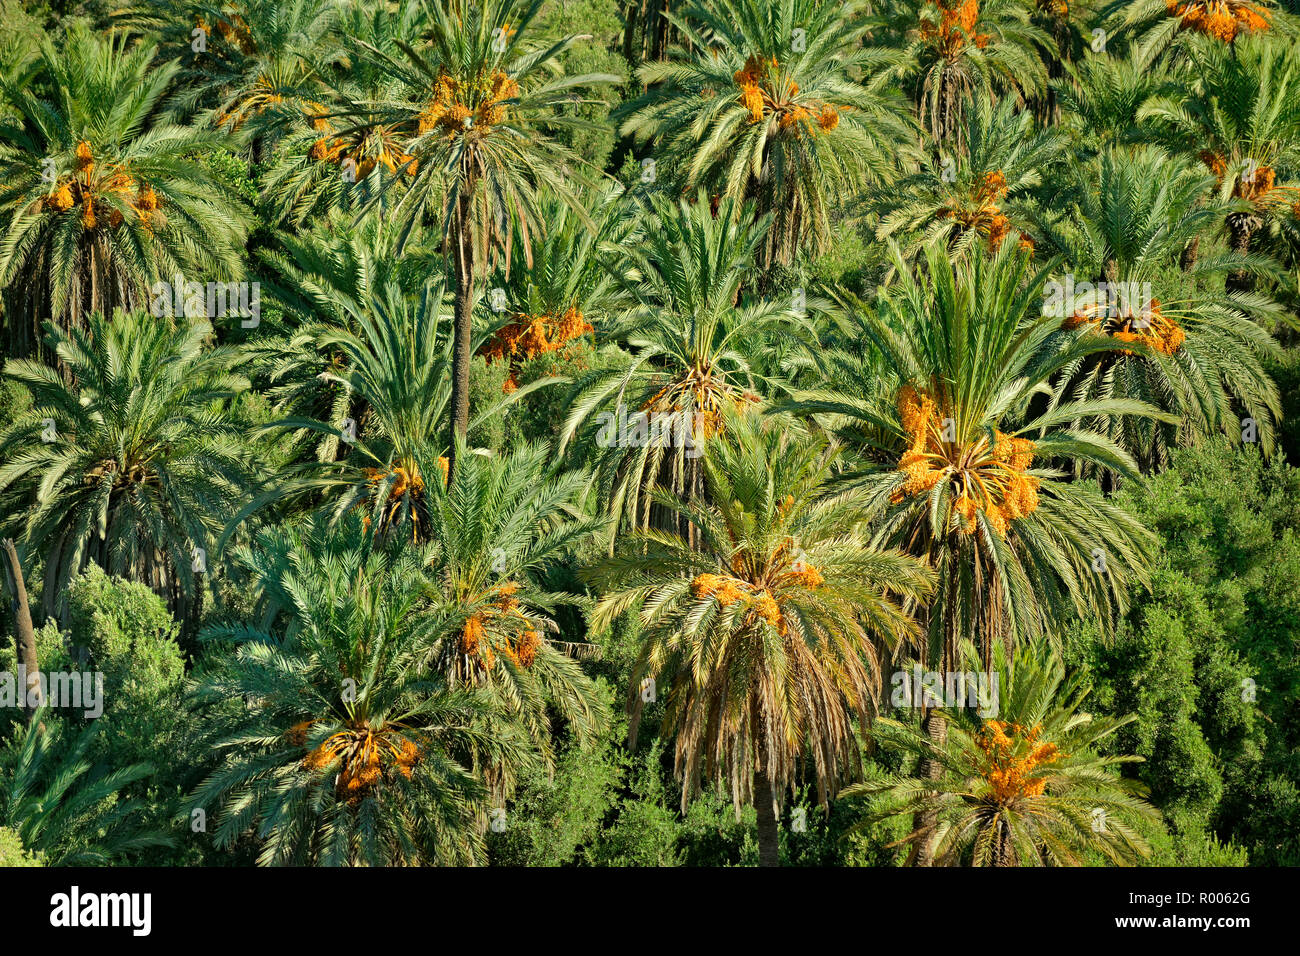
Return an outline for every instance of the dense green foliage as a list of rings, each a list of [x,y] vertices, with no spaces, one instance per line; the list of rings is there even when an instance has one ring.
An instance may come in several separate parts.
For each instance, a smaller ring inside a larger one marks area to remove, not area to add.
[[[0,0],[0,536],[7,540],[0,647],[0,865],[529,865],[533,866],[1300,865],[1300,288],[1300,20],[1269,2],[984,0],[384,0],[171,0],[118,4]],[[992,700],[943,692],[954,674],[994,688]]]

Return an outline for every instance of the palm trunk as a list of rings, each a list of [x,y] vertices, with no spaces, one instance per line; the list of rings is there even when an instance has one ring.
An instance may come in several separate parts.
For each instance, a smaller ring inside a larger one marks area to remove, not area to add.
[[[925,809],[914,815],[913,828],[921,834],[915,845],[912,865],[920,867],[929,867],[934,865],[934,843],[938,817],[937,809]],[[945,718],[932,710],[924,720],[924,730],[934,748],[940,750],[946,745],[947,723]],[[936,758],[927,755],[921,762],[920,772],[923,779],[933,781],[939,780],[942,773],[942,766]]]
[[[1182,271],[1189,271],[1195,266],[1199,252],[1200,237],[1199,236],[1192,239],[1184,248],[1180,257],[1180,267]]]
[[[1230,243],[1233,251],[1242,255],[1248,255],[1253,235],[1262,224],[1260,217],[1250,212],[1229,214],[1227,221],[1230,233]],[[1249,291],[1253,286],[1253,279],[1247,270],[1238,270],[1227,277],[1225,285],[1227,291]]]
[[[2,546],[7,559],[7,575],[14,598],[15,630],[15,643],[18,661],[25,673],[24,704],[25,714],[29,725],[34,717],[37,709],[44,702],[41,697],[39,673],[39,662],[36,648],[34,630],[23,573],[14,543],[11,539],[6,539]]]
[[[473,248],[471,222],[472,209],[471,186],[465,183],[458,199],[453,223],[454,241],[455,302],[451,410],[452,433],[449,452],[448,481],[450,485],[456,464],[456,438],[466,439],[469,420],[469,378],[473,304],[474,298]]]
[[[757,820],[759,863],[760,867],[779,867],[779,833],[774,804],[774,798],[770,781],[765,770],[757,770],[754,776],[754,797]]]
[[[1007,826],[1003,821],[997,821],[998,830],[995,840],[995,848],[993,866],[998,867],[1011,867],[1016,865],[1015,856]]]

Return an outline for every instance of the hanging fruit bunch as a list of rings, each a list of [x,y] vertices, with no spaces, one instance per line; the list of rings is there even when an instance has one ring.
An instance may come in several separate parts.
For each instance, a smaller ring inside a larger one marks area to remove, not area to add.
[[[496,361],[508,361],[512,369],[502,390],[507,393],[513,392],[518,386],[516,375],[521,361],[566,349],[565,358],[571,357],[566,348],[573,341],[594,332],[593,327],[585,320],[581,311],[574,304],[560,314],[525,315],[517,313],[517,320],[499,329],[480,351],[489,364]]]
[[[1288,209],[1297,203],[1300,187],[1278,185],[1275,169],[1252,158],[1248,157],[1235,165],[1232,197],[1248,201],[1264,212],[1277,213],[1285,215]],[[1215,176],[1220,187],[1229,173],[1230,164],[1223,154],[1212,150],[1202,150],[1199,155],[1200,159]]]
[[[995,429],[981,429],[973,440],[956,436],[954,441],[946,440],[944,425],[956,429],[955,417],[942,410],[933,398],[909,385],[900,390],[897,406],[903,430],[909,439],[908,449],[900,458],[897,469],[906,479],[891,495],[891,503],[898,504],[909,498],[926,497],[940,481],[948,482],[955,497],[948,521],[955,522],[958,533],[974,534],[977,513],[983,512],[988,525],[1004,538],[1011,520],[1023,518],[1037,509],[1040,478],[1027,473],[1033,458],[1035,444],[1028,439],[1013,437]]]
[[[829,133],[839,126],[841,110],[832,104],[814,101],[798,102],[799,86],[792,78],[783,73],[776,57],[749,56],[742,68],[732,76],[740,90],[739,101],[748,111],[751,123],[757,123],[775,116],[779,130],[788,130]]]
[[[335,785],[336,796],[354,806],[377,789],[386,779],[391,780],[397,775],[409,780],[421,756],[420,747],[395,726],[387,723],[377,731],[362,722],[331,735],[316,748],[308,752],[301,762],[302,769],[315,773],[324,772],[341,761]],[[306,733],[316,721],[306,721],[293,726],[286,735],[291,744],[305,747]]]
[[[422,136],[439,129],[450,139],[476,131],[479,136],[485,135],[494,127],[506,121],[508,114],[508,101],[517,99],[520,91],[517,82],[502,71],[497,70],[490,73],[482,72],[472,84],[463,84],[441,71],[433,89],[433,98],[419,115],[417,123],[417,136]]]
[[[216,31],[222,39],[245,55],[251,54],[256,51],[256,44],[247,23],[240,14],[234,13],[229,20],[219,19],[216,25]],[[210,33],[202,17],[200,17],[196,26]]]
[[[1123,302],[1113,311],[1103,302],[1091,302],[1076,306],[1074,312],[1061,324],[1066,331],[1091,325],[1098,333],[1109,335],[1119,341],[1127,343],[1137,342],[1160,353],[1171,356],[1181,347],[1187,335],[1178,323],[1163,312],[1158,298],[1145,305]],[[1133,355],[1133,350],[1124,349],[1122,354]]]
[[[784,636],[787,626],[777,596],[793,586],[812,591],[825,583],[819,569],[804,560],[793,539],[786,536],[771,554],[763,555],[736,554],[731,563],[731,574],[702,573],[694,577],[690,584],[692,595],[696,600],[714,599],[722,609],[742,602],[752,621],[762,620]],[[788,496],[777,509],[783,515],[793,504],[793,496]]]
[[[696,441],[706,439],[721,431],[724,410],[729,407],[740,414],[745,412],[760,402],[759,395],[728,383],[709,359],[697,359],[687,370],[685,375],[676,377],[657,391],[639,407],[641,411],[660,414],[685,414],[691,417]]]
[[[497,654],[501,654],[517,667],[531,668],[543,641],[536,624],[523,613],[516,597],[519,588],[516,582],[504,582],[489,589],[485,596],[488,605],[469,617],[462,629],[459,642],[459,652],[484,670],[489,670],[494,666]]]
[[[345,136],[334,136],[335,128],[328,118],[326,107],[316,102],[308,102],[303,110],[313,131],[326,134],[314,141],[307,154],[310,160],[330,163],[342,167],[350,161],[357,181],[369,176],[377,165],[382,165],[392,174],[414,176],[418,169],[418,161],[404,150],[401,136],[393,127],[373,127],[350,130]]]
[[[1270,29],[1270,12],[1262,6],[1242,0],[1166,0],[1167,9],[1170,15],[1180,20],[1179,30],[1190,30],[1231,43],[1239,33],[1264,32]]]
[[[1000,169],[983,174],[969,195],[954,197],[940,213],[942,217],[955,219],[963,231],[973,230],[983,236],[990,250],[996,251],[1010,231],[1010,220],[1001,210],[1000,204],[1007,194],[1008,188],[1004,174]],[[1020,246],[1032,251],[1034,243],[1029,239],[1021,239]]]
[[[1063,20],[1069,16],[1069,6],[1067,0],[1037,0],[1037,8],[1048,13],[1059,20]]]
[[[978,0],[964,0],[953,5],[941,0],[935,6],[935,10],[920,19],[919,34],[922,41],[932,46],[941,57],[953,60],[969,40],[979,49],[985,49],[992,36],[975,32],[979,14]]]
[[[1062,755],[1055,743],[1038,743],[1042,732],[1041,724],[1027,729],[1019,724],[993,720],[985,723],[975,741],[984,758],[981,775],[991,788],[994,801],[1000,805],[1011,805],[1025,797],[1043,795],[1047,779],[1034,775],[1038,769],[1056,762]]]
[[[127,170],[126,164],[96,161],[90,143],[82,139],[75,148],[74,172],[57,180],[40,203],[44,208],[58,214],[70,213],[77,208],[84,230],[92,231],[98,228],[106,218],[109,227],[116,228],[125,221],[121,206],[125,206],[132,219],[148,232],[152,232],[153,218],[159,208],[159,198],[151,185],[138,182]]]
[[[364,468],[367,483],[372,486],[372,495],[381,483],[391,481],[385,511],[381,518],[383,528],[389,527],[396,519],[404,505],[409,506],[412,522],[412,540],[418,540],[420,531],[420,504],[425,496],[425,482],[418,465],[413,459],[407,459],[402,462],[387,468]],[[445,457],[441,457],[436,461],[445,487],[449,471],[449,460]],[[366,515],[362,518],[364,527],[369,528],[371,523],[370,515]],[[360,502],[356,507],[364,507]]]

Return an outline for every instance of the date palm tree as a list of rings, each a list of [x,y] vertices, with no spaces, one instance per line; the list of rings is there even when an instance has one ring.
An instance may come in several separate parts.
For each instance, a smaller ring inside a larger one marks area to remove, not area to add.
[[[966,147],[960,136],[964,103],[997,94],[1021,98],[1040,96],[1046,91],[1048,75],[1039,51],[1050,49],[1053,40],[1032,21],[1032,11],[1023,4],[1000,0],[890,0],[875,14],[875,28],[898,43],[897,54],[887,75],[902,82],[912,95],[921,124],[933,139],[959,152]]]
[[[1076,155],[1088,156],[1110,145],[1131,143],[1141,138],[1137,119],[1139,111],[1148,100],[1164,91],[1172,81],[1168,69],[1138,50],[1130,50],[1126,56],[1103,54],[1089,56],[1079,63],[1066,65],[1066,77],[1053,82],[1053,87],[1062,113],[1061,128],[1068,137]]]
[[[41,45],[38,71],[30,84],[0,83],[0,98],[16,118],[0,126],[0,281],[3,287],[9,355],[24,356],[39,348],[40,323],[49,317],[66,329],[80,325],[90,313],[146,307],[151,284],[179,273],[189,281],[214,275],[225,281],[241,278],[247,214],[226,188],[217,183],[199,159],[203,153],[223,149],[226,141],[215,133],[173,123],[162,115],[166,96],[174,87],[179,68],[174,63],[154,68],[156,49],[146,45],[130,46],[117,36],[104,39],[77,25],[62,40],[46,39]]]
[[[262,492],[250,499],[226,528],[222,543],[248,518],[271,504],[324,508],[335,522],[357,507],[367,510],[378,528],[420,543],[428,539],[429,519],[426,483],[445,482],[451,453],[444,441],[452,389],[451,304],[442,281],[425,279],[423,287],[413,296],[396,276],[359,302],[345,293],[332,299],[347,324],[308,328],[287,346],[297,368],[308,367],[315,352],[319,381],[341,389],[328,420],[290,414],[263,427],[261,434],[317,434],[347,452],[339,458],[318,454],[314,459],[277,473]],[[479,411],[472,424],[488,420],[532,391],[553,383],[548,377],[498,397]],[[474,344],[483,347],[487,338],[484,332]]]
[[[1046,641],[1019,649],[1012,657],[999,653],[997,714],[982,717],[972,709],[949,709],[950,729],[939,746],[916,726],[882,718],[873,726],[873,737],[884,747],[939,764],[938,780],[895,777],[847,788],[843,797],[872,797],[872,814],[855,828],[890,817],[928,811],[938,819],[935,860],[942,865],[999,866],[1033,865],[1078,866],[1094,855],[1113,865],[1131,865],[1150,855],[1150,846],[1135,825],[1159,821],[1159,812],[1142,798],[1146,789],[1137,781],[1120,776],[1116,769],[1143,758],[1105,753],[1108,738],[1135,718],[1099,717],[1082,709],[1091,690],[1079,673],[1068,675]],[[914,830],[902,843],[922,840],[926,833]]]
[[[859,2],[829,4],[806,0],[775,4],[758,0],[719,0],[692,4],[680,14],[666,14],[686,38],[688,47],[668,60],[643,64],[636,76],[649,90],[628,106],[621,133],[651,143],[656,172],[670,178],[684,193],[704,188],[712,195],[753,203],[756,216],[772,215],[773,223],[760,250],[759,265],[788,264],[801,249],[814,254],[827,250],[831,239],[831,213],[837,197],[881,180],[892,165],[892,151],[908,135],[902,104],[888,94],[877,74],[888,52],[862,43],[868,25]],[[739,202],[729,207],[734,214],[746,210]]]
[[[619,552],[589,573],[603,595],[591,618],[597,632],[626,612],[636,612],[645,639],[627,689],[634,739],[647,686],[666,695],[662,734],[675,738],[675,765],[682,784],[682,810],[705,782],[728,783],[737,812],[751,801],[757,810],[760,864],[778,865],[777,805],[791,792],[801,766],[810,767],[823,806],[859,767],[860,751],[853,724],[871,719],[880,680],[879,647],[892,648],[914,636],[915,626],[905,607],[929,593],[932,581],[919,561],[871,544],[863,495],[830,493],[843,451],[821,438],[801,436],[797,423],[750,412],[736,415],[704,461],[705,496],[686,501],[660,488],[654,496],[665,507],[676,511],[697,530],[694,542],[673,533],[642,531],[629,535]]]
[[[1027,235],[1032,218],[1026,204],[1052,178],[1053,170],[1063,165],[1064,138],[1056,131],[1035,132],[1031,114],[1017,110],[1013,101],[1007,99],[995,106],[990,99],[981,97],[961,110],[965,153],[955,153],[938,141],[932,144],[931,158],[918,172],[874,192],[871,204],[880,218],[876,236],[887,240],[899,232],[918,233],[914,248],[942,238],[960,249],[978,242],[995,249],[1013,230]]]
[[[508,252],[488,279],[489,305],[498,324],[483,352],[489,362],[507,362],[512,370],[505,387],[512,390],[518,385],[514,375],[523,361],[563,351],[583,337],[609,334],[615,319],[635,302],[628,282],[619,279],[645,226],[620,185],[613,183],[589,195],[590,223],[585,223],[555,195],[542,199],[541,208],[546,227],[527,242],[527,227],[517,219],[512,225],[512,238]]]
[[[581,159],[550,134],[555,127],[589,125],[563,110],[585,86],[619,82],[615,75],[550,76],[557,57],[580,40],[575,34],[545,45],[534,41],[530,27],[542,7],[542,0],[433,0],[426,4],[431,36],[427,45],[399,44],[406,56],[400,60],[375,49],[371,53],[415,94],[414,99],[396,104],[379,103],[354,121],[408,129],[411,136],[406,148],[417,169],[388,208],[409,233],[427,219],[437,222],[451,259],[455,292],[450,429],[464,439],[469,427],[469,378],[476,286],[509,233],[508,219],[519,219],[531,233],[541,232],[540,200],[547,189],[564,199],[580,218],[588,216],[573,192],[573,184],[589,184]],[[454,469],[455,441],[448,439]],[[371,205],[392,190],[391,183]]]
[[[327,222],[334,229],[376,200],[380,203],[372,219],[386,220],[384,208],[392,199],[381,194],[390,186],[401,192],[419,166],[405,150],[411,131],[405,117],[371,114],[370,104],[401,102],[418,93],[380,57],[401,57],[400,45],[423,31],[428,20],[420,3],[406,2],[394,7],[354,4],[334,11],[338,66],[318,72],[303,93],[266,114],[279,138],[270,165],[262,179],[260,196],[274,221],[300,227]]]
[[[548,445],[527,443],[504,455],[461,454],[462,463],[445,486],[439,484],[428,492],[432,544],[425,558],[429,616],[448,635],[422,661],[454,687],[480,688],[495,704],[498,718],[516,728],[549,773],[554,767],[553,721],[558,717],[578,748],[590,747],[609,720],[606,698],[576,660],[594,651],[580,636],[580,620],[574,608],[582,603],[581,596],[557,585],[559,569],[603,522],[583,516],[578,508],[590,478],[582,470],[562,471],[553,466]],[[513,791],[520,766],[483,757],[476,760],[498,800]]]
[[[1146,58],[1157,58],[1173,64],[1186,64],[1195,58],[1195,50],[1213,45],[1231,48],[1240,40],[1269,33],[1289,38],[1295,38],[1296,28],[1292,18],[1272,0],[1121,0],[1112,0],[1099,10],[1101,21],[1110,37]]]
[[[857,347],[841,354],[826,376],[835,386],[798,394],[792,407],[815,414],[861,456],[858,468],[845,478],[848,487],[863,489],[868,507],[881,514],[874,540],[923,558],[942,582],[919,616],[928,634],[919,656],[933,668],[953,672],[960,640],[974,641],[986,671],[992,667],[994,646],[1033,640],[1074,616],[1097,621],[1106,634],[1127,607],[1131,587],[1144,583],[1154,537],[1092,484],[1068,480],[1070,466],[1086,461],[1136,477],[1136,462],[1105,434],[1067,425],[1090,416],[1162,416],[1154,406],[1131,398],[1081,398],[1047,410],[1037,398],[1063,367],[1116,346],[1100,337],[1060,342],[1059,321],[1036,314],[1047,270],[1029,274],[1027,253],[1006,242],[994,257],[968,256],[954,263],[942,245],[928,245],[916,275],[897,258],[900,281],[875,312],[858,307]],[[941,747],[947,720],[933,710],[925,718],[926,731]],[[917,864],[932,862],[932,841],[917,842]],[[930,762],[922,772],[932,778],[939,767]],[[916,823],[933,834],[933,818]]]
[[[1058,281],[1053,311],[1073,336],[1110,336],[1126,345],[1122,350],[1097,354],[1063,369],[1053,388],[1052,405],[1084,396],[1140,398],[1178,416],[1176,424],[1131,417],[1080,419],[1079,424],[1105,432],[1146,469],[1164,467],[1171,446],[1186,444],[1218,432],[1239,439],[1243,417],[1248,418],[1266,455],[1272,453],[1282,397],[1267,368],[1282,355],[1278,343],[1258,320],[1282,318],[1280,306],[1257,294],[1223,291],[1225,277],[1242,269],[1258,270],[1264,266],[1236,252],[1199,257],[1183,271],[1176,264],[1223,220],[1223,204],[1205,201],[1214,179],[1207,171],[1171,157],[1157,147],[1111,149],[1074,173],[1074,200],[1067,215],[1044,227],[1043,234],[1064,256],[1076,292],[1069,303]],[[1082,295],[1083,282],[1107,291]]]
[[[441,636],[421,610],[426,581],[418,550],[386,548],[355,519],[337,532],[295,536],[267,531],[236,560],[256,574],[263,626],[214,627],[204,634],[207,640],[233,642],[233,653],[219,656],[195,691],[193,705],[209,713],[219,765],[190,795],[189,806],[216,808],[216,844],[226,849],[251,836],[261,865],[440,865],[481,863],[487,792],[482,780],[463,762],[467,753],[485,753],[500,761],[517,755],[520,742],[505,728],[489,723],[493,703],[472,690],[452,689],[421,665],[421,659]]]
[[[757,366],[765,339],[800,334],[800,321],[790,300],[756,298],[750,291],[755,281],[754,259],[769,218],[754,223],[752,209],[738,212],[736,199],[722,199],[715,217],[702,190],[694,203],[650,197],[644,242],[630,250],[631,263],[622,275],[638,301],[601,336],[625,345],[574,383],[571,411],[562,431],[561,452],[574,440],[592,443],[600,508],[612,517],[611,540],[621,526],[647,526],[652,519],[652,489],[660,483],[688,497],[699,492],[702,475],[699,465],[708,437],[725,425],[724,412],[782,392],[781,376]],[[657,423],[660,438],[652,440],[649,427]]]
[[[213,331],[205,319],[174,329],[148,313],[117,314],[112,320],[93,314],[83,328],[69,332],[50,325],[50,350],[71,373],[71,384],[59,372],[35,360],[10,361],[4,375],[27,389],[33,404],[0,432],[0,489],[12,529],[20,534],[26,550],[44,558],[43,608],[48,615],[62,614],[67,585],[92,561],[108,573],[143,583],[166,597],[172,610],[183,618],[199,609],[198,588],[213,534],[226,523],[251,485],[244,438],[225,400],[248,389],[247,380],[232,371],[238,355],[230,346],[205,347]]]
[[[42,855],[45,866],[107,866],[125,861],[124,856],[134,851],[172,845],[171,837],[144,824],[140,818],[143,806],[139,801],[125,798],[122,792],[153,774],[153,767],[143,763],[115,769],[90,762],[88,755],[101,726],[95,722],[76,735],[63,724],[52,721],[48,710],[41,708],[14,742],[16,746],[0,787],[0,825],[17,832],[25,849]]]
[[[1139,120],[1147,122],[1158,137],[1175,149],[1199,158],[1216,177],[1220,200],[1239,200],[1225,218],[1233,251],[1244,256],[1250,252],[1253,238],[1273,218],[1287,215],[1300,196],[1300,181],[1294,180],[1300,164],[1300,55],[1296,44],[1267,36],[1251,36],[1229,45],[1207,43],[1194,46],[1192,80],[1180,93],[1153,99],[1139,112]],[[1229,291],[1248,290],[1253,285],[1249,272],[1239,271],[1230,277]]]

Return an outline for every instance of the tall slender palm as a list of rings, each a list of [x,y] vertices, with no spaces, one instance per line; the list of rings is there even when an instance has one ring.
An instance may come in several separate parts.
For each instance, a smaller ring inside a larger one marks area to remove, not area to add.
[[[859,312],[860,351],[846,353],[828,375],[835,387],[798,396],[796,408],[826,416],[825,423],[862,452],[861,467],[847,482],[865,490],[868,504],[883,511],[876,540],[924,558],[942,582],[922,616],[929,632],[920,657],[942,671],[953,671],[960,640],[974,640],[987,671],[997,642],[1010,645],[1040,636],[1073,615],[1096,621],[1108,634],[1128,604],[1130,584],[1143,583],[1154,538],[1136,519],[1106,499],[1094,485],[1069,481],[1066,467],[1082,460],[1136,476],[1133,458],[1104,434],[1060,425],[1093,415],[1161,415],[1158,409],[1132,398],[1082,399],[1047,410],[1036,396],[1070,363],[1115,347],[1100,336],[1061,343],[1058,320],[1035,314],[1047,271],[1029,275],[1026,253],[1007,242],[993,259],[973,255],[954,264],[941,244],[927,247],[920,278],[899,261],[900,281],[894,293],[881,299],[881,313]],[[929,713],[925,730],[941,746],[947,725],[942,713]],[[916,863],[927,865],[933,860],[930,837],[917,843]],[[934,818],[916,822],[932,836]],[[922,771],[933,778],[939,767],[931,761]]]
[[[862,43],[868,25],[859,2],[829,4],[806,0],[775,4],[758,0],[721,0],[691,4],[681,15],[667,14],[689,43],[688,50],[668,61],[646,63],[637,74],[649,91],[630,105],[621,132],[652,143],[657,170],[689,192],[702,187],[728,199],[753,201],[757,216],[771,214],[774,221],[760,251],[760,264],[789,263],[800,249],[817,254],[829,248],[834,198],[880,180],[890,168],[893,145],[907,136],[902,104],[888,94],[878,76],[886,51]],[[737,203],[729,208],[738,214],[746,208]]]
[[[1204,200],[1214,178],[1153,146],[1135,150],[1114,149],[1074,173],[1074,201],[1067,216],[1044,226],[1044,236],[1064,254],[1074,287],[1112,283],[1124,293],[1074,294],[1065,302],[1067,290],[1058,288],[1054,310],[1073,335],[1107,335],[1126,345],[1123,350],[1093,355],[1066,368],[1053,386],[1053,404],[1082,396],[1140,398],[1179,416],[1177,424],[1130,417],[1083,419],[1079,422],[1107,433],[1146,469],[1166,465],[1169,447],[1217,432],[1239,437],[1242,414],[1254,421],[1261,448],[1271,454],[1282,398],[1266,367],[1281,356],[1279,344],[1253,317],[1280,318],[1280,307],[1259,295],[1222,291],[1226,274],[1259,266],[1237,252],[1200,257],[1184,271],[1176,267],[1183,254],[1223,220],[1223,205]]]
[[[111,574],[142,582],[166,596],[171,607],[183,616],[198,610],[198,574],[205,573],[211,536],[224,525],[250,487],[244,439],[224,400],[248,388],[246,380],[231,371],[238,355],[231,347],[204,347],[212,329],[204,319],[174,330],[148,313],[118,314],[112,320],[92,314],[84,328],[67,332],[51,326],[50,349],[72,374],[71,385],[55,370],[35,360],[10,361],[3,374],[28,389],[33,404],[0,433],[0,489],[11,522],[29,551],[40,554],[45,561],[43,606],[47,614],[61,614],[68,584],[91,560]]]
[[[627,694],[636,732],[647,678],[667,696],[662,733],[674,736],[683,807],[705,782],[728,782],[737,811],[752,800],[757,812],[761,864],[778,864],[776,805],[793,787],[801,765],[808,765],[823,805],[859,766],[860,752],[853,721],[870,720],[880,680],[879,643],[891,648],[913,636],[916,627],[903,606],[927,594],[932,583],[920,561],[871,545],[863,494],[831,494],[831,483],[842,453],[824,439],[799,437],[797,424],[748,412],[729,422],[725,436],[715,439],[704,465],[705,497],[686,502],[661,488],[654,496],[665,507],[678,511],[698,531],[694,543],[679,535],[650,531],[630,535],[624,548],[590,573],[603,595],[591,621],[597,631],[631,609],[638,614],[645,638]]]
[[[426,581],[417,550],[385,548],[355,520],[336,533],[292,536],[270,531],[238,556],[239,562],[257,574],[265,627],[215,627],[205,637],[235,642],[233,654],[218,657],[195,692],[195,706],[212,706],[213,746],[222,762],[191,794],[192,805],[218,808],[214,839],[225,848],[250,835],[257,842],[261,865],[373,865],[470,864],[482,861],[486,788],[462,760],[475,751],[505,760],[520,748],[508,729],[487,723],[493,706],[482,694],[452,689],[421,666],[421,658],[441,636],[420,611]]]
[[[1138,781],[1119,776],[1116,768],[1143,758],[1100,753],[1109,737],[1134,718],[1098,717],[1082,709],[1091,689],[1077,672],[1070,676],[1045,640],[998,661],[998,714],[983,719],[974,710],[951,710],[948,737],[939,747],[914,725],[880,719],[872,734],[883,746],[936,762],[942,770],[938,780],[898,778],[856,785],[844,790],[844,797],[874,796],[871,821],[928,810],[937,816],[936,862],[977,866],[1080,865],[1093,853],[1114,865],[1132,864],[1150,855],[1150,847],[1134,824],[1159,821],[1159,812],[1140,797],[1146,790]],[[913,831],[902,843],[924,839],[923,831]]]
[[[27,355],[38,347],[40,322],[50,317],[67,329],[81,324],[89,313],[145,307],[151,283],[181,273],[189,281],[211,276],[230,281],[241,277],[246,213],[231,194],[214,180],[197,156],[225,146],[218,134],[176,124],[163,117],[163,104],[177,77],[176,64],[154,68],[155,48],[129,45],[120,38],[102,39],[82,27],[72,27],[64,39],[42,42],[36,82],[23,86],[0,80],[0,96],[17,118],[0,126],[0,270],[10,355]]]
[[[431,28],[430,43],[420,47],[403,43],[404,61],[373,50],[411,90],[424,91],[418,100],[397,104],[376,104],[364,120],[388,126],[405,124],[412,134],[406,149],[418,167],[390,212],[411,231],[428,217],[437,221],[450,253],[456,283],[450,428],[463,439],[469,427],[469,369],[476,282],[490,265],[491,256],[508,235],[507,220],[514,216],[532,232],[540,231],[539,199],[547,188],[565,200],[581,218],[586,216],[570,185],[584,180],[583,161],[549,134],[554,127],[587,125],[561,109],[585,86],[619,81],[614,75],[546,76],[557,56],[579,41],[575,34],[545,46],[535,43],[529,28],[542,6],[542,0],[430,0],[427,6]]]
[[[645,526],[651,521],[652,487],[661,483],[689,497],[698,492],[701,479],[699,464],[707,438],[723,425],[723,413],[782,390],[780,376],[767,374],[755,364],[765,337],[800,334],[800,324],[790,301],[755,299],[750,291],[755,280],[754,257],[769,219],[754,223],[752,211],[738,212],[735,199],[722,200],[715,218],[702,191],[694,204],[652,197],[647,211],[655,227],[645,229],[645,242],[631,250],[632,266],[623,274],[639,302],[606,331],[606,338],[625,343],[627,348],[575,383],[573,404],[562,434],[561,450],[580,436],[593,444],[601,508],[613,517],[611,536],[624,524]],[[652,424],[659,429],[657,440],[649,435]]]

